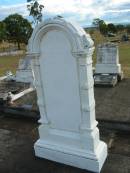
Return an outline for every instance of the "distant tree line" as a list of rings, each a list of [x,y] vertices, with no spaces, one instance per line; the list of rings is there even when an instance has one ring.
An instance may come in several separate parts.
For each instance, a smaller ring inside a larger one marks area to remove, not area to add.
[[[93,26],[97,28],[101,33],[101,34],[106,35],[110,34],[111,33],[115,34],[119,32],[121,32],[125,30],[129,35],[130,33],[130,24],[128,25],[118,24],[116,25],[112,23],[106,24],[105,21],[98,18],[96,18],[95,20],[94,18],[92,25],[93,23]]]

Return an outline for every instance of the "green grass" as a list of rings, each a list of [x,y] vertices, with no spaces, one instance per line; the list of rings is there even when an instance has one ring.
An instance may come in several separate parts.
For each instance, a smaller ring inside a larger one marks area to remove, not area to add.
[[[15,56],[4,56],[0,57],[0,76],[5,75],[6,71],[13,71],[11,72],[15,73],[18,66],[19,60],[19,59],[23,57],[25,55],[21,56],[23,55],[19,55]]]
[[[128,43],[121,43],[119,44],[119,48],[120,62],[122,66],[122,68],[124,72],[125,77],[130,77],[130,42]]]
[[[130,42],[126,43],[124,42],[122,42],[118,44],[119,46],[119,52],[120,62],[122,66],[122,68],[124,72],[125,77],[129,77],[130,79]],[[0,76],[4,75],[6,71],[11,70],[14,74],[18,66],[19,59],[25,56],[23,55],[18,55],[16,56],[6,56],[0,57]],[[121,37],[121,35],[117,35],[117,37],[110,38],[104,37],[97,31],[95,31],[92,35],[93,40],[94,38],[95,48],[100,43],[101,43],[113,40],[114,39],[120,39]],[[93,57],[93,63],[95,66],[96,60],[96,48],[95,49]],[[8,45],[4,44],[5,45],[1,45],[0,47],[2,50],[4,46],[5,50],[7,45],[8,48]]]
[[[20,58],[23,58],[24,56],[24,52],[22,56],[20,53],[20,55],[16,55],[4,56],[0,56],[0,76],[5,75],[6,71],[10,71],[15,74],[17,68],[19,63]],[[17,45],[12,43],[4,42],[2,43],[0,43],[0,52],[5,52],[12,49],[17,49]],[[21,44],[21,47],[23,51],[25,52],[25,48],[26,48],[24,44]]]

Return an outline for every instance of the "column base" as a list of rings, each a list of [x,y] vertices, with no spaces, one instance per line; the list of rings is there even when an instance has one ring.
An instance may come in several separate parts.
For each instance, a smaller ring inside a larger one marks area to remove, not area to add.
[[[34,147],[35,151],[35,155],[38,157],[43,158],[61,163],[76,167],[87,170],[95,172],[100,172],[100,171],[107,156],[107,147],[105,143],[101,141],[99,143],[94,153],[91,151],[85,151],[87,150],[83,148],[78,145],[77,145],[73,148],[68,144],[69,145],[63,144],[65,145],[57,143],[56,145],[55,141],[53,144],[52,140],[50,143],[48,140],[44,139],[40,139],[35,143]],[[72,141],[73,143],[73,138]]]

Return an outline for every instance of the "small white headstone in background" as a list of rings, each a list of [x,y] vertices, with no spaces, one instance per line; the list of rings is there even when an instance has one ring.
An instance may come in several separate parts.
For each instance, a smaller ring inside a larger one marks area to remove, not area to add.
[[[116,44],[110,43],[106,43],[98,45],[97,50],[97,61],[96,66],[95,73],[104,73],[117,74],[121,74],[121,65],[119,63],[119,55],[118,46]]]
[[[40,121],[41,123],[39,130],[40,139],[36,142],[34,147],[36,156],[48,159],[66,164],[84,169],[90,170],[96,172],[100,172],[107,155],[107,145],[99,139],[99,131],[97,127],[97,122],[95,119],[95,104],[93,86],[92,66],[93,42],[89,35],[80,27],[63,19],[57,17],[57,18],[47,20],[36,27],[29,42],[28,50],[31,58],[32,58],[33,67],[39,107],[41,117]]]
[[[14,78],[17,82],[32,83],[33,85],[34,77],[33,79],[33,74],[31,64],[31,58],[26,55],[26,57],[22,59],[20,59],[18,68],[16,72],[15,78]]]
[[[97,61],[95,69],[94,78],[95,85],[96,84],[106,84],[115,86],[118,81],[123,79],[123,73],[121,69],[121,64],[119,64],[119,54],[118,45],[113,43],[102,43],[104,44],[99,44],[97,48]]]

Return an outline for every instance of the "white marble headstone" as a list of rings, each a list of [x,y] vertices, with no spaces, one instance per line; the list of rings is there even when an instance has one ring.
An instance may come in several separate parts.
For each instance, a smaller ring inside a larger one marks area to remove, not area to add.
[[[20,58],[18,69],[16,70],[16,74],[14,79],[18,82],[31,83],[32,85],[34,80],[33,73],[31,65],[31,58],[26,55],[25,58],[21,59]]]
[[[47,20],[36,27],[29,42],[28,53],[32,58],[35,80],[35,84],[37,92],[39,109],[41,115],[39,131],[40,138],[34,145],[36,156],[48,159],[92,171],[99,172],[101,169],[107,155],[107,145],[99,139],[99,131],[97,127],[97,122],[95,119],[95,104],[93,88],[92,63],[92,56],[94,48],[92,38],[91,40],[90,35],[86,34],[84,30],[75,24],[68,22],[63,19],[56,17],[56,18]]]
[[[99,44],[97,48],[97,61],[96,66],[95,73],[105,73],[116,74],[120,74],[121,72],[121,65],[119,63],[119,53],[117,44],[111,43],[102,43],[104,44]]]

